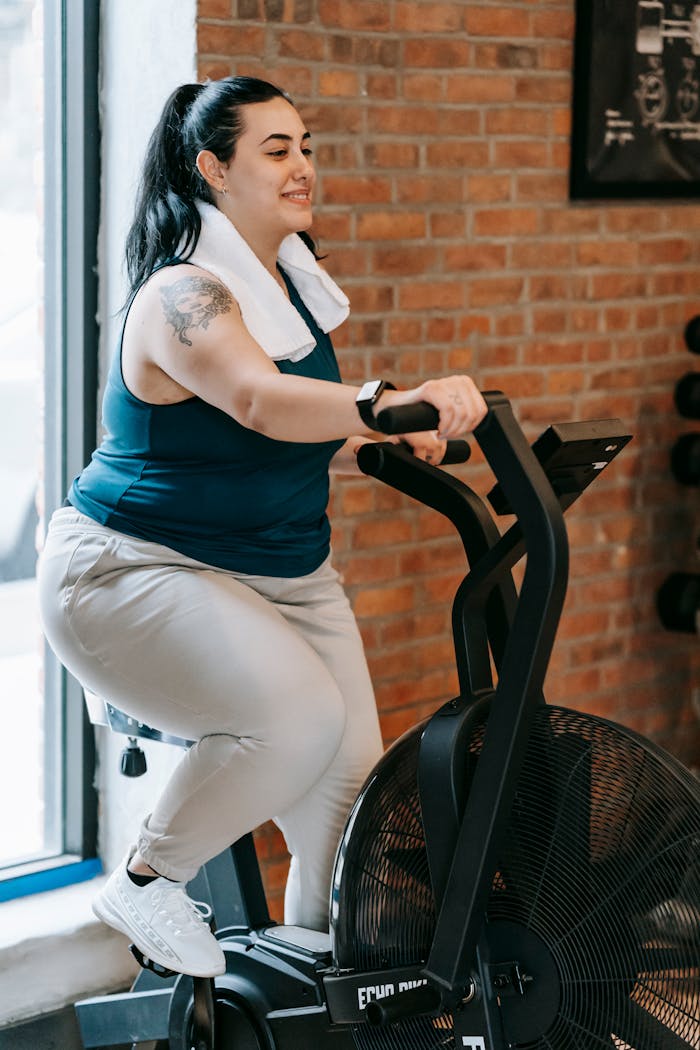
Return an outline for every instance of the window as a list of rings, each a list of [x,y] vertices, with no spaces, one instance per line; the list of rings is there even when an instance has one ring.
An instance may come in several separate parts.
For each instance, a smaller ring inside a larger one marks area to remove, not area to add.
[[[90,456],[96,431],[97,335],[96,263],[99,180],[99,137],[97,96],[98,4],[85,0],[0,0],[0,140],[4,162],[0,167],[0,415],[0,692],[3,701],[5,754],[0,769],[0,900],[90,875],[96,864],[83,862],[95,854],[95,812],[92,731],[86,722],[81,690],[44,647],[36,607],[36,535],[65,494],[69,482]]]

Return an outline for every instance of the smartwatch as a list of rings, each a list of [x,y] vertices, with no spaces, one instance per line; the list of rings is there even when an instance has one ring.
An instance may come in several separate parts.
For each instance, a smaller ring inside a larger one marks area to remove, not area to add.
[[[356,403],[360,417],[365,425],[374,432],[380,430],[373,411],[375,405],[385,390],[395,390],[396,388],[392,383],[382,380],[370,380],[363,385],[356,398]]]

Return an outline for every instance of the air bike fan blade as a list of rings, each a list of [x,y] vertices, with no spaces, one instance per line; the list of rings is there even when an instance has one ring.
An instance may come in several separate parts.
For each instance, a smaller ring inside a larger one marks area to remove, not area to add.
[[[541,707],[533,729],[488,906],[488,940],[500,956],[521,960],[524,970],[538,975],[523,997],[503,998],[500,1017],[508,1044],[520,1050],[698,1050],[700,1034],[700,785],[683,767],[646,740],[603,719],[556,707]],[[430,947],[435,917],[419,808],[416,771],[421,730],[418,726],[393,746],[362,793],[345,831],[336,874],[335,960],[338,966],[373,970],[425,961]],[[359,1050],[455,1050],[450,1017],[415,1017],[384,1028],[356,1025],[354,1037]],[[474,725],[464,755],[468,782],[483,742],[483,723]]]

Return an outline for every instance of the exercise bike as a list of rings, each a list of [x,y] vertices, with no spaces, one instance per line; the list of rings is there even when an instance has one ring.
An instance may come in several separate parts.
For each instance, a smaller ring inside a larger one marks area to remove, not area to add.
[[[76,1006],[84,1048],[147,1044],[158,1050],[484,1050],[698,1050],[700,1035],[700,785],[677,761],[637,734],[601,718],[545,704],[542,689],[568,582],[568,543],[562,515],[630,440],[617,419],[552,425],[530,447],[503,394],[488,394],[489,412],[474,434],[497,480],[486,500],[450,473],[422,462],[392,443],[366,444],[358,455],[361,469],[451,519],[462,540],[470,568],[455,596],[452,617],[460,694],[398,740],[380,760],[356,800],[338,847],[330,903],[330,935],[271,923],[250,834],[205,866],[189,888],[192,896],[210,902],[228,968],[215,982],[161,971],[146,959],[131,992],[81,1001]],[[384,433],[401,433],[436,426],[430,406],[407,406],[378,416]],[[163,737],[104,704],[100,720],[129,736],[133,758],[139,736]],[[512,569],[526,555],[522,584],[516,589]],[[493,516],[512,515],[514,522],[501,533]]]

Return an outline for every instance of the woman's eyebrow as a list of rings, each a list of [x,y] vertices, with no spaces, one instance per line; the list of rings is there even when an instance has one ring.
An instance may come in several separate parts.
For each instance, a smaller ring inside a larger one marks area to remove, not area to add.
[[[278,139],[291,142],[293,141],[293,136],[283,133],[272,133],[265,138],[259,145],[263,145],[271,139]],[[310,138],[310,132],[306,131],[302,136],[301,142]]]

